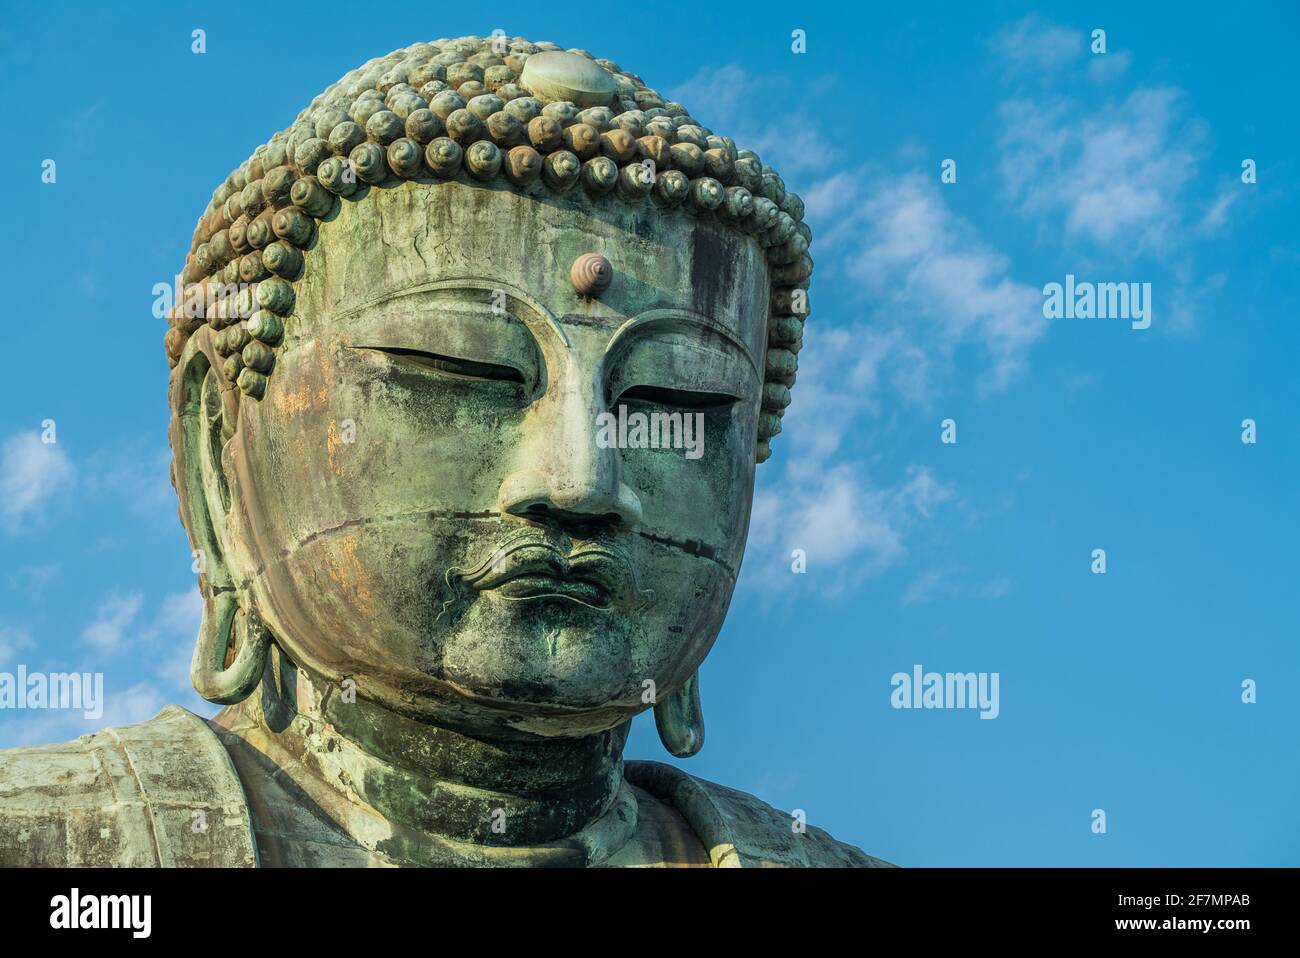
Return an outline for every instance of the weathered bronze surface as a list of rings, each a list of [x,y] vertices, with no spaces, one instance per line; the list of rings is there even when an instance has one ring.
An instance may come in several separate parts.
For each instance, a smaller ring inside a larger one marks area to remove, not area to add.
[[[697,670],[720,630],[742,559],[757,461],[766,459],[793,385],[811,267],[802,204],[774,172],[609,61],[522,40],[465,38],[413,45],[348,74],[229,176],[200,220],[183,277],[195,292],[175,308],[168,333],[173,473],[182,519],[201,561],[205,614],[192,668],[196,690],[228,707],[209,723],[173,706],[150,722],[52,746],[0,752],[0,864],[391,865],[883,865],[749,796],[657,763],[622,761],[629,720],[652,705],[665,747],[680,757],[698,752],[704,735]],[[619,409],[664,427],[653,447],[600,424]]]

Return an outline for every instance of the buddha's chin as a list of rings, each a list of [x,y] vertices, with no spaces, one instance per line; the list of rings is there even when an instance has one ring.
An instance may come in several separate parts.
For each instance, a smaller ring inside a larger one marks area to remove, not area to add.
[[[566,709],[601,708],[619,702],[634,702],[643,677],[635,674],[633,648],[635,627],[627,618],[561,595],[518,600],[497,596],[484,596],[441,640],[441,679],[472,696],[498,702]]]

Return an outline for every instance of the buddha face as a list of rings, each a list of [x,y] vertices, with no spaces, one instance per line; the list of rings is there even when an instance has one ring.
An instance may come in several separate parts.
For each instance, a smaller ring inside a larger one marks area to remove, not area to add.
[[[229,560],[273,634],[298,665],[331,682],[352,678],[360,695],[420,717],[476,728],[501,727],[548,735],[578,734],[613,727],[685,681],[706,655],[720,627],[739,571],[750,511],[768,296],[764,260],[754,240],[717,224],[650,206],[592,205],[580,195],[409,182],[345,204],[319,229],[264,399],[241,402],[239,427],[221,459],[231,491]],[[569,274],[574,260],[591,252],[609,259],[613,282],[597,299],[580,296]],[[637,443],[658,433],[659,448]]]

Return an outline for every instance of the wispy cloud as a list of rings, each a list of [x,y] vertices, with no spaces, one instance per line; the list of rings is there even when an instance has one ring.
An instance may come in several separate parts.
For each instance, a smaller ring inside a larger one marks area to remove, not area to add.
[[[990,43],[990,49],[995,58],[1009,74],[1054,72],[1077,63],[1089,51],[1089,34],[1046,21],[1034,13],[1007,25],[997,32]]]
[[[58,578],[61,572],[61,564],[57,562],[49,562],[23,566],[15,570],[8,578],[8,584],[11,589],[22,591],[32,597],[39,596],[51,582]]]
[[[1206,265],[1208,242],[1224,237],[1244,203],[1241,185],[1223,180],[1208,188],[1197,181],[1201,168],[1214,168],[1208,124],[1193,113],[1187,93],[1176,86],[1146,83],[1130,76],[1134,58],[1130,51],[1088,52],[1090,28],[1061,26],[1032,15],[1000,31],[992,46],[996,55],[1036,73],[1030,78],[1005,75],[1014,91],[997,110],[999,167],[1006,197],[1041,242],[1057,246],[1082,266],[1125,271],[1114,279],[1132,279],[1132,269],[1139,269],[1159,288],[1156,321],[1161,329],[1178,334],[1190,332],[1225,278]],[[1069,37],[1079,38],[1078,55],[1063,56]]]
[[[159,689],[148,682],[141,682],[115,694],[106,694],[105,712],[101,725],[108,726],[139,723],[153,717],[167,704],[167,696]]]
[[[669,96],[683,105],[695,118],[720,134],[732,137],[738,148],[752,150],[786,177],[824,168],[837,160],[839,154],[833,143],[814,122],[809,120],[788,95],[791,79],[777,74],[753,74],[735,63],[702,69],[684,83],[668,91]],[[773,107],[784,102],[792,104],[788,111],[773,113]]]
[[[920,605],[941,599],[972,597],[988,600],[997,600],[1005,597],[1011,593],[1011,580],[1002,574],[979,582],[973,581],[969,571],[962,567],[926,569],[914,577],[903,591],[899,604],[906,606]]]
[[[1058,223],[1064,241],[1081,240],[1131,253],[1163,253],[1179,238],[1186,206],[1184,190],[1197,171],[1196,150],[1204,136],[1199,124],[1186,118],[1181,92],[1175,89],[1140,87],[1118,102],[1088,107],[1070,99],[1014,98],[1004,103],[999,111],[1002,124],[1000,167],[1006,192],[1024,215]]]
[[[190,661],[202,614],[202,601],[196,589],[166,595],[150,614],[140,592],[114,592],[104,597],[97,607],[94,618],[81,635],[90,652],[56,665],[44,643],[36,643],[27,629],[10,625],[0,626],[0,670],[13,668],[21,660],[31,669],[53,668],[83,672],[104,672],[104,712],[99,718],[88,719],[79,711],[34,711],[12,714],[12,720],[0,724],[0,747],[59,741],[87,733],[103,727],[141,722],[153,716],[168,702],[176,702],[203,715],[215,714],[217,708],[199,699],[190,686],[189,671]]]
[[[93,647],[105,652],[119,652],[129,649],[155,649],[161,646],[189,649],[198,633],[203,609],[202,599],[196,588],[165,596],[151,616],[140,614],[145,606],[143,594],[136,592],[112,592],[99,603],[93,622],[83,631],[83,639]]]
[[[1179,263],[1172,270],[1173,280],[1172,289],[1165,327],[1167,331],[1175,335],[1191,335],[1197,330],[1200,318],[1209,308],[1210,301],[1227,283],[1227,273],[1220,270],[1203,276],[1186,263]]]
[[[932,176],[836,167],[842,159],[826,132],[795,114],[773,116],[764,88],[780,89],[782,77],[753,75],[735,63],[703,70],[669,92],[698,118],[733,136],[739,146],[752,148],[782,172],[813,177],[803,196],[820,261],[837,260],[862,284],[865,295],[874,304],[872,320],[850,330],[832,329],[829,336],[850,337],[858,362],[850,373],[853,387],[872,396],[890,388],[910,402],[930,402],[957,349],[972,344],[983,348],[988,362],[976,385],[983,394],[1003,390],[1023,368],[1028,347],[1045,332],[1039,287],[1014,281],[1007,258],[980,239],[976,230],[949,208]],[[1048,61],[1075,48],[1086,51],[1086,36],[1036,21],[1000,39],[1004,55],[1018,61]],[[800,404],[809,405],[808,354],[800,355]],[[821,428],[816,441],[825,448],[836,446],[832,430]],[[751,104],[769,104],[762,112]]]
[[[802,581],[829,597],[843,595],[860,582],[904,562],[910,546],[944,505],[958,500],[957,489],[928,466],[913,463],[891,477],[855,458],[862,450],[847,440],[889,402],[928,406],[951,387],[957,351],[972,346],[977,357],[974,388],[983,395],[1004,390],[1024,368],[1030,348],[1045,332],[1039,289],[1014,279],[1008,259],[980,237],[978,231],[950,208],[935,178],[913,173],[834,170],[803,193],[809,220],[814,222],[823,265],[856,283],[866,308],[850,323],[835,323],[833,311],[807,327],[800,357],[796,401],[782,421],[782,473],[767,475],[756,496],[748,562],[769,595]],[[791,573],[792,552],[798,548],[807,556],[807,579]]]
[[[977,384],[983,394],[1004,390],[1024,366],[1028,350],[1045,332],[1039,289],[1013,279],[1008,258],[979,239],[975,229],[949,209],[933,180],[914,173],[899,180],[879,182],[861,204],[857,218],[861,228],[858,248],[850,254],[849,268],[880,307],[877,316],[888,317],[883,328],[896,331],[896,340],[902,353],[911,348],[925,354],[926,362],[911,362],[913,398],[928,399],[934,394],[927,364],[935,361],[946,369],[958,347],[971,344],[981,347],[987,362]]]
[[[897,387],[900,367],[924,365],[925,356],[904,338],[901,329],[881,331],[862,323],[845,328],[825,324],[809,328],[801,354],[797,400],[783,419],[782,448],[773,470],[764,472],[755,497],[746,570],[769,597],[795,585],[792,550],[804,550],[808,573],[797,578],[829,598],[843,595],[856,584],[895,565],[907,555],[907,540],[935,515],[938,506],[957,497],[954,487],[940,480],[930,468],[914,465],[884,482],[856,457],[858,450],[849,441],[878,410],[880,392]]]
[[[1132,51],[1113,49],[1113,39],[1108,36],[1106,53],[1093,53],[1092,27],[1068,26],[1046,20],[1037,14],[1031,14],[1001,28],[990,41],[989,50],[1004,80],[1039,86],[1057,81],[1069,82],[1079,77],[1083,65],[1083,75],[1096,86],[1115,82],[1127,72],[1133,61]]]
[[[95,451],[87,461],[84,483],[88,495],[114,498],[123,503],[133,512],[140,516],[165,517],[169,522],[174,519],[176,498],[170,483],[170,450],[156,441],[138,438],[131,440],[123,440]]]
[[[45,443],[37,432],[25,432],[8,437],[0,454],[0,526],[10,533],[18,531],[28,521],[38,517],[44,505],[63,488],[73,481],[74,469],[68,456],[57,443]]]
[[[167,683],[168,687],[187,691],[190,686],[189,672],[194,644],[199,631],[203,609],[202,598],[196,588],[164,597],[147,639],[159,650],[158,676]]]
[[[899,562],[907,552],[903,539],[921,522],[933,517],[937,506],[954,498],[954,488],[938,479],[928,467],[912,466],[897,483],[881,486],[874,483],[861,464],[844,463],[821,472],[796,466],[774,486],[759,491],[755,498],[749,556],[759,564],[758,578],[767,589],[779,589],[793,585],[795,577],[791,569],[793,550],[802,550],[807,560],[807,574],[824,595],[836,596]]]
[[[92,646],[102,651],[112,651],[120,649],[128,639],[128,632],[143,604],[143,597],[140,593],[112,593],[99,604],[94,620],[83,632],[83,639]]]
[[[1242,195],[1238,185],[1229,185],[1222,189],[1216,198],[1207,207],[1197,227],[1198,234],[1207,235],[1212,235],[1221,231],[1228,222],[1229,212]]]
[[[815,185],[806,196],[809,219],[832,218],[827,244],[818,233],[818,249],[830,254],[822,260],[857,281],[868,308],[867,318],[848,327],[825,325],[825,318],[809,326],[800,358],[800,406],[824,381],[817,358],[847,353],[855,359],[843,378],[828,381],[830,395],[816,395],[819,421],[826,422],[825,409],[851,405],[854,413],[874,410],[883,394],[923,407],[936,400],[951,377],[953,358],[962,347],[974,346],[983,358],[974,382],[978,394],[987,395],[1005,390],[1025,368],[1030,348],[1046,331],[1039,288],[1013,278],[1010,259],[982,239],[975,228],[950,208],[934,178],[915,172],[866,180],[837,173]]]
[[[113,676],[106,675],[104,685],[104,707],[102,716],[89,720],[80,710],[48,710],[23,713],[21,723],[12,721],[0,728],[0,747],[13,747],[60,742],[106,727],[135,724],[145,721],[157,714],[168,702],[167,695],[150,682],[140,682],[121,690],[114,689]]]
[[[23,629],[14,626],[2,625],[0,629],[0,669],[6,669],[10,668],[17,655],[24,650],[31,648],[34,644],[30,635]]]
[[[203,609],[202,597],[197,589],[191,589],[166,596],[161,604],[155,623],[155,630],[164,635],[176,635],[193,637],[197,633]]]
[[[1114,83],[1121,79],[1131,66],[1133,62],[1133,54],[1129,51],[1110,51],[1103,55],[1093,55],[1089,57],[1087,71],[1089,80],[1097,85],[1104,85]]]

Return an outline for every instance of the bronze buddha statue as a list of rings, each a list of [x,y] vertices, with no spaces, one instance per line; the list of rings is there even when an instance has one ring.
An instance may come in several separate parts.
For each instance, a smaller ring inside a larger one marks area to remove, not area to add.
[[[66,865],[556,865],[605,866],[884,865],[752,797],[659,763],[622,760],[630,719],[652,706],[662,741],[675,756],[693,755],[704,742],[697,670],[720,630],[742,562],[757,463],[767,458],[793,385],[812,267],[802,203],[775,172],[610,61],[521,39],[471,37],[411,45],[347,74],[219,185],[198,224],[167,334],[174,481],[206,605],[192,670],[196,690],[226,708],[210,721],[173,706],[145,724],[106,730],[67,744],[0,751],[0,864]],[[600,421],[617,410],[622,426],[601,436]]]

